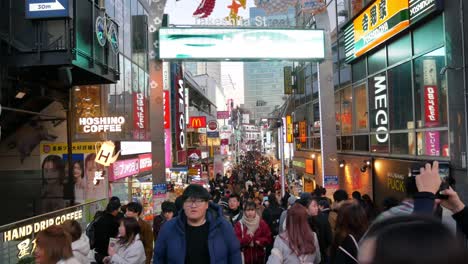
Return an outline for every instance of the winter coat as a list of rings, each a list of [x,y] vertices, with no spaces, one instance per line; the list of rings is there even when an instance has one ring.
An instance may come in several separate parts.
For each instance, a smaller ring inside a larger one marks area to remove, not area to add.
[[[316,264],[320,263],[321,258],[319,245],[317,237],[314,231],[314,245],[316,250],[313,254],[301,256],[299,257],[290,249],[289,245],[281,236],[277,236],[275,240],[271,255],[268,260],[267,264],[300,264],[304,263],[311,264]]]
[[[73,242],[71,246],[72,246],[73,256],[82,264],[89,264],[90,260],[88,259],[88,255],[90,251],[90,247],[89,240],[87,236],[83,234],[79,239]]]
[[[102,263],[102,259],[106,256],[108,256],[108,252],[109,240],[111,237],[115,238],[118,234],[119,223],[117,222],[117,218],[108,212],[104,212],[104,214],[99,218],[95,224],[95,243],[96,259],[97,263]]]
[[[65,260],[61,260],[56,263],[58,264],[82,264],[79,260],[74,257],[70,257],[72,258],[69,258]]]
[[[358,247],[357,241],[359,241],[359,238],[348,235],[344,240],[339,247],[336,252],[332,252],[334,256],[332,256],[332,264],[355,264],[357,263]]]
[[[331,228],[326,215],[319,213],[318,215],[313,217],[309,217],[308,221],[312,229],[316,234],[319,242],[322,260],[322,263],[328,263],[328,251],[332,243],[332,233]]]
[[[249,235],[247,226],[242,223],[242,221],[237,222],[234,228],[235,233],[240,242],[241,248],[244,255],[245,264],[261,264],[265,263],[265,247],[272,244],[272,238],[270,230],[267,224],[264,220],[260,220],[260,223],[258,228],[255,232],[253,236]],[[260,245],[256,244],[255,241],[258,241]]]
[[[283,211],[280,207],[275,207],[271,205],[265,209],[263,213],[262,217],[268,225],[273,236],[275,236],[279,234],[279,224],[281,215]]]
[[[124,245],[117,242],[116,249],[116,253],[111,257],[110,262],[112,264],[144,264],[146,259],[144,247],[139,235],[137,234],[133,242],[128,245]]]
[[[224,219],[221,207],[215,204],[210,202],[206,215],[206,219],[209,225],[208,244],[210,260],[210,264],[241,264],[242,260],[241,261],[240,245],[238,240],[230,223]],[[160,231],[154,251],[153,264],[184,264],[186,256],[186,234],[185,232],[187,221],[186,215],[182,209],[180,215],[165,223]]]
[[[150,225],[150,224],[139,218],[138,221],[140,228],[140,234],[141,240],[144,246],[146,259],[146,264],[150,264],[153,254],[153,249],[154,249],[153,245],[154,239],[152,229]]]
[[[159,215],[155,217],[154,216],[153,225],[153,232],[154,240],[156,241],[158,237],[158,236],[163,224],[167,221],[166,220],[163,215]]]

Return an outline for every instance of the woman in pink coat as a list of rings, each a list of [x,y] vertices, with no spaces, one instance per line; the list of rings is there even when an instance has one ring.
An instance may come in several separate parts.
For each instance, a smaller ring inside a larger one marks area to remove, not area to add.
[[[265,263],[265,248],[267,245],[271,245],[272,241],[271,233],[267,223],[256,213],[256,206],[254,202],[247,202],[244,208],[244,213],[243,217],[235,226],[235,233],[240,242],[245,264],[261,264]]]

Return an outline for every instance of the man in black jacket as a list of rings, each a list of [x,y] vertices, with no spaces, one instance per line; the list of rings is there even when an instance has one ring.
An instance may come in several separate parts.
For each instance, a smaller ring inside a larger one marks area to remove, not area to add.
[[[97,263],[102,264],[104,257],[108,256],[108,251],[109,241],[111,237],[117,237],[118,233],[119,224],[117,220],[117,216],[119,212],[120,207],[120,203],[116,201],[110,201],[108,204],[104,213],[95,223],[95,232],[94,236],[95,238],[95,252],[96,250],[95,258]]]

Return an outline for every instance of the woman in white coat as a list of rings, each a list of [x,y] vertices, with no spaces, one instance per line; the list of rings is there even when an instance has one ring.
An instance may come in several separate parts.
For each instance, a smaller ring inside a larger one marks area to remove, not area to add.
[[[119,239],[115,241],[110,240],[108,252],[109,256],[104,259],[104,263],[117,264],[144,264],[146,259],[144,247],[139,235],[140,231],[140,227],[137,220],[134,218],[123,218],[120,225],[119,230]]]

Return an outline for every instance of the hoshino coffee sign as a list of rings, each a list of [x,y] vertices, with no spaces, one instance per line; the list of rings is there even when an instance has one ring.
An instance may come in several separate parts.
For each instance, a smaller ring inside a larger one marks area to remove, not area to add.
[[[376,131],[380,133],[375,135],[376,139],[379,143],[386,143],[389,137],[388,130],[388,114],[387,97],[387,93],[386,76],[375,76],[374,79],[374,111],[376,112],[375,117],[374,123],[377,128]],[[383,135],[382,132],[386,132]]]
[[[121,116],[117,117],[99,117],[79,118],[79,125],[83,127],[82,130],[84,133],[88,133],[111,132],[122,132],[122,126],[125,122],[125,118]]]

